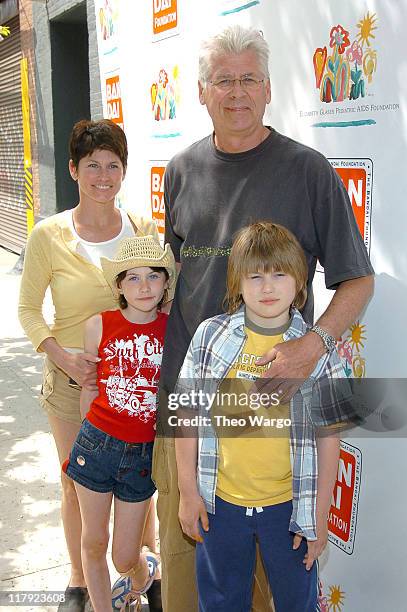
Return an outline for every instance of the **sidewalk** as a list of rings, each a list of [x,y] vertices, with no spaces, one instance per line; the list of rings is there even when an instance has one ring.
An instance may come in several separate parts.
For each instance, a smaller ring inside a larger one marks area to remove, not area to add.
[[[2,458],[0,465],[0,591],[65,591],[70,570],[60,517],[60,502],[59,465],[55,448],[46,417],[39,405],[37,399],[41,383],[42,357],[34,352],[30,343],[25,337],[17,319],[17,307],[19,287],[21,276],[9,274],[18,257],[0,247],[0,294],[2,298],[2,315],[0,319],[0,451]],[[56,607],[51,605],[17,606],[8,605],[0,609],[55,612]],[[110,575],[116,580],[117,575],[113,570]]]

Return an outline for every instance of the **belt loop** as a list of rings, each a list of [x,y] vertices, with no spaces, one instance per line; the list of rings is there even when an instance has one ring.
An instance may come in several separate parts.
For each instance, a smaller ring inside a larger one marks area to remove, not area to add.
[[[143,459],[146,453],[146,449],[147,443],[143,442],[145,443],[142,443],[142,449],[141,456]]]

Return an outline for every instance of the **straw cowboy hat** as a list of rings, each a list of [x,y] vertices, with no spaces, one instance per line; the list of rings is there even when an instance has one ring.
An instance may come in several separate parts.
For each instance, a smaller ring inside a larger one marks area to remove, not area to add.
[[[116,258],[112,260],[104,257],[100,258],[103,273],[115,296],[118,300],[119,294],[116,282],[116,278],[121,272],[138,267],[162,267],[167,270],[169,277],[169,283],[166,301],[172,301],[176,282],[176,273],[175,260],[169,244],[166,244],[164,250],[152,235],[145,235],[145,236],[126,238],[122,240],[116,253]]]

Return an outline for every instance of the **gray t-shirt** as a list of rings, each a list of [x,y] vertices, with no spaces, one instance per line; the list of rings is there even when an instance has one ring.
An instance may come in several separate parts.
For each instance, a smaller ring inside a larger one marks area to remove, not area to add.
[[[163,388],[170,392],[175,382],[193,334],[202,321],[224,311],[222,304],[225,295],[227,260],[234,234],[242,227],[259,220],[267,220],[281,224],[292,231],[304,249],[309,269],[307,302],[303,310],[305,321],[313,321],[313,298],[311,285],[318,259],[324,267],[326,287],[334,289],[343,281],[372,274],[373,269],[356,223],[348,195],[340,178],[323,155],[271,129],[270,134],[260,145],[244,153],[230,154],[216,149],[211,135],[194,144],[174,157],[168,164],[165,175],[166,239],[170,244],[176,258],[182,265],[167,330],[161,373],[161,383]]]

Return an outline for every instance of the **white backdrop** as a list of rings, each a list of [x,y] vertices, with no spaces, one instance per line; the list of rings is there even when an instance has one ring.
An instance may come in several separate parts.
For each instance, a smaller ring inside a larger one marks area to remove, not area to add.
[[[266,123],[289,136],[320,150],[332,163],[347,186],[358,223],[377,274],[375,296],[363,316],[345,334],[338,344],[350,377],[407,378],[406,339],[407,281],[406,220],[407,174],[405,170],[407,131],[407,63],[404,39],[407,20],[407,0],[137,0],[96,0],[99,52],[105,114],[124,126],[129,142],[129,168],[120,204],[141,214],[153,216],[163,231],[162,178],[166,162],[179,150],[210,132],[212,125],[204,107],[199,104],[197,86],[197,55],[200,39],[232,22],[261,28],[271,50],[272,101],[266,112]],[[407,500],[403,470],[407,446],[403,386],[392,384],[377,398],[378,410],[367,425],[371,435],[364,430],[343,441],[340,466],[330,516],[330,544],[320,564],[325,610],[353,612],[359,610],[400,612],[407,609],[407,569],[403,543],[407,537],[404,506]],[[317,316],[330,299],[321,270],[314,280]],[[380,431],[394,427],[395,411],[404,430],[384,435]]]

